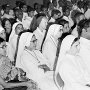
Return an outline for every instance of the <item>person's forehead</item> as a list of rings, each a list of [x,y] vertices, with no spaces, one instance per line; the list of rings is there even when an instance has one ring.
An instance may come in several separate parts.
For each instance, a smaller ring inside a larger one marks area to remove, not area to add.
[[[10,23],[10,22],[11,21],[7,20],[6,19],[5,24]]]
[[[65,27],[69,26],[69,23],[65,23],[67,24],[64,24],[64,28]]]

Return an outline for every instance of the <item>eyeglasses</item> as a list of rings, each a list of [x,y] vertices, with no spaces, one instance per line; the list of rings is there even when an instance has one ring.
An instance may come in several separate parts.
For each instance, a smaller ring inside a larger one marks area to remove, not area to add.
[[[34,43],[38,40],[36,38],[35,40],[29,41]]]
[[[4,49],[8,46],[6,45],[4,45],[1,47],[0,48]]]

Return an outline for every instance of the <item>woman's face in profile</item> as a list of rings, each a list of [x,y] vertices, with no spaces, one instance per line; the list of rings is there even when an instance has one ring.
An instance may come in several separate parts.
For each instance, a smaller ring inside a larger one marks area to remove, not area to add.
[[[22,24],[18,24],[15,29],[15,31],[17,35],[24,30],[23,25]]]
[[[27,48],[31,51],[36,49],[37,41],[36,37],[34,36],[36,35],[33,35],[31,41],[30,42],[30,46],[28,47]]]
[[[6,32],[9,33],[11,32],[11,24],[9,20],[8,19],[5,23]]]

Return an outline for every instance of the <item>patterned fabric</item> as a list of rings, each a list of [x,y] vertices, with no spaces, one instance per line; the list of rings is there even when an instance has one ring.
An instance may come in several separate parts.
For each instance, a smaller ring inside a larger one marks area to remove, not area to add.
[[[0,60],[0,75],[4,80],[7,76],[7,75],[10,71],[12,67],[12,65],[7,57],[2,57]]]
[[[16,69],[13,65],[12,67],[12,64],[8,58],[8,57],[3,56],[0,60],[0,77],[6,81],[8,81],[13,80],[16,76],[17,74],[18,76],[18,72],[17,67]]]

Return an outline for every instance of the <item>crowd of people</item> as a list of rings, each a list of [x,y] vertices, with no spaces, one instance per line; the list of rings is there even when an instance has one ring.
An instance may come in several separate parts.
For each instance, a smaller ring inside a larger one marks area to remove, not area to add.
[[[16,1],[16,7],[12,8],[11,9],[11,5],[5,4],[0,7],[0,90],[20,90],[18,89],[25,90],[90,90],[90,40],[90,1],[88,0],[58,0],[58,2],[55,0],[51,1],[53,2],[49,2],[46,4],[40,5],[39,3],[35,3],[32,7],[21,1]]]

